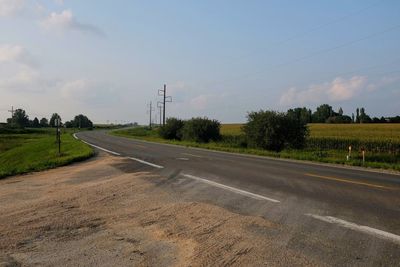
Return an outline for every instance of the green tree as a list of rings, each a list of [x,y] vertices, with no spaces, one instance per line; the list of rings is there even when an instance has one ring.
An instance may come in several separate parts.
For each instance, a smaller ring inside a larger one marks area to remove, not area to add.
[[[319,106],[313,114],[312,117],[312,122],[317,123],[325,123],[328,118],[335,115],[331,106],[327,104],[323,104]]]
[[[350,123],[352,122],[352,118],[350,116],[344,115],[340,116],[340,115],[338,116],[333,116],[328,118],[326,122],[329,123]]]
[[[173,140],[171,139],[180,140],[182,139],[182,129],[184,125],[184,121],[176,118],[168,118],[165,125],[161,127],[160,126],[159,133],[162,138],[167,139]]]
[[[340,107],[338,111],[338,113],[341,117],[343,114],[343,109]]]
[[[308,130],[306,122],[297,117],[292,114],[283,113],[272,111],[265,111],[261,110],[257,112],[252,112],[248,114],[248,120],[243,128],[247,141],[249,147],[267,149],[269,150],[280,151],[286,147],[293,148],[300,148],[304,146],[306,138],[308,135]]]
[[[32,122],[32,127],[37,128],[41,127],[40,126],[40,125],[39,121],[37,117],[36,116]]]
[[[8,120],[7,121],[13,126],[21,127],[23,128],[29,126],[29,118],[24,109],[16,109],[13,114],[12,118]]]
[[[220,130],[220,122],[216,120],[212,120],[207,118],[202,118],[193,118],[184,122],[184,125],[182,129],[182,139],[185,140],[206,143],[210,141],[217,141],[221,139]]]
[[[82,114],[80,114],[74,117],[74,120],[71,121],[72,125],[72,127],[79,128],[93,128],[93,124],[91,120],[86,116]]]
[[[356,123],[360,123],[360,111],[358,107],[356,110]]]
[[[362,107],[360,110],[359,122],[362,123],[370,123],[372,121],[370,117],[370,116],[367,115],[364,108]]]
[[[42,127],[48,127],[49,125],[49,124],[47,119],[43,117],[43,119],[42,117],[39,123],[41,128]]]
[[[288,110],[287,113],[289,116],[293,116],[294,118],[303,122],[306,123],[306,124],[311,122],[311,110],[310,110],[305,107],[301,108],[299,107],[297,108]]]
[[[61,123],[61,118],[59,114],[55,113],[53,113],[50,119],[50,122],[49,123],[50,127],[56,127],[55,123],[56,119],[59,119]]]

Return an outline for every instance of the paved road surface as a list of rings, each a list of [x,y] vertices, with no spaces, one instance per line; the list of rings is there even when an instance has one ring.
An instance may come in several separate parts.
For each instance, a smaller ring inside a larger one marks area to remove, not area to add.
[[[213,203],[243,214],[259,215],[285,227],[285,232],[273,233],[281,235],[283,243],[299,249],[332,265],[347,265],[374,266],[379,265],[400,266],[400,179],[399,175],[292,161],[288,161],[218,152],[153,143],[112,136],[102,131],[78,132],[77,137],[82,140],[118,156],[132,158],[132,167],[141,170],[153,171],[170,178],[168,183],[163,187],[181,192],[189,199]]]

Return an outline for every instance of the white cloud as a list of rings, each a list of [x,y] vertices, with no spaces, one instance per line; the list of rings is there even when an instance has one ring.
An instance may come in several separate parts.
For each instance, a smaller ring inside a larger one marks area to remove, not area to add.
[[[195,109],[199,110],[203,110],[207,108],[209,101],[209,96],[207,95],[200,95],[195,97],[190,100],[190,106]]]
[[[59,5],[64,5],[64,2],[66,1],[62,0],[54,0],[55,3]]]
[[[367,77],[363,76],[354,76],[354,77],[347,79],[339,77],[330,82],[310,86],[306,89],[300,90],[294,87],[290,88],[282,95],[280,100],[280,104],[284,106],[289,106],[295,104],[319,103],[329,101],[336,102],[340,101],[344,101],[352,99],[358,95],[367,88]]]
[[[368,85],[367,88],[368,91],[371,92],[385,87],[400,81],[400,76],[396,75],[398,76],[385,76],[380,79],[377,81]]]
[[[25,0],[0,0],[0,17],[3,17],[12,16],[19,12],[19,11],[23,9],[26,3]]]
[[[105,36],[105,33],[99,28],[93,25],[79,22],[74,16],[70,10],[65,10],[59,13],[53,12],[46,18],[40,23],[45,29],[58,31],[61,30],[63,31],[68,30],[80,31],[81,32],[93,34],[99,36]]]
[[[66,100],[70,100],[85,104],[92,106],[107,106],[114,105],[119,100],[119,96],[116,90],[111,85],[85,79],[76,79],[78,80],[69,81],[61,83],[57,86],[61,96],[63,98]]]
[[[28,67],[23,66],[19,68],[15,74],[11,75],[6,75],[6,77],[1,77],[0,84],[1,89],[7,90],[16,93],[43,93],[55,83],[50,80],[44,79],[39,71],[33,69]]]
[[[5,45],[0,45],[0,63],[9,63],[11,62],[18,63],[26,65],[32,65],[33,61],[31,57],[24,47],[17,45],[3,44]]]

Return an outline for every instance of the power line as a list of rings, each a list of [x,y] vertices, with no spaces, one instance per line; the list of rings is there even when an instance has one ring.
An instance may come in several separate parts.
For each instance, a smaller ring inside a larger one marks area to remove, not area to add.
[[[335,24],[339,22],[360,14],[366,11],[367,10],[377,6],[381,4],[386,1],[376,1],[371,4],[364,7],[348,14],[334,19],[325,23],[320,24],[307,30],[300,32],[281,40],[274,43],[273,47],[279,46],[296,39],[302,37],[319,30],[325,27]],[[255,51],[254,51],[244,56],[237,57],[235,61],[248,57],[253,54],[257,52]],[[265,49],[268,50],[272,49],[271,48],[271,47],[268,48],[270,49]]]
[[[250,73],[248,73],[232,79],[228,79],[217,81],[208,82],[208,86],[213,85],[244,79],[255,75],[263,73],[273,68],[277,68],[289,65],[290,64],[300,62],[307,59],[314,57],[314,56],[329,52],[348,46],[352,45],[359,42],[364,41],[383,34],[399,29],[400,25],[396,25],[385,29],[353,40],[339,44],[335,46],[322,49],[316,51],[307,55],[285,62],[275,65],[274,65],[262,70]]]
[[[347,75],[354,73],[356,73],[362,71],[374,69],[381,67],[392,65],[392,64],[400,62],[400,58],[395,59],[397,60],[390,61],[386,63],[380,64],[376,64],[365,67],[360,68],[351,70],[351,71],[344,72],[333,74],[327,75],[323,78],[315,79],[307,81],[302,82],[302,84],[308,84],[318,82],[325,81],[330,78],[331,79],[335,78],[336,77]],[[398,72],[396,71],[390,71],[389,72],[379,73],[374,74],[376,75],[383,75]],[[348,81],[343,81],[345,82],[339,82],[336,84],[339,84],[347,82]]]

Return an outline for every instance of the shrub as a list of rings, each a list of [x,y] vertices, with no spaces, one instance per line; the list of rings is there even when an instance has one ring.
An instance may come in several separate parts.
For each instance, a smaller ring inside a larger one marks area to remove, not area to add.
[[[248,114],[248,121],[243,128],[246,136],[248,145],[249,147],[267,149],[269,150],[280,151],[286,147],[293,148],[302,148],[308,135],[308,129],[305,122],[296,117],[289,114],[272,111],[265,111],[261,110],[258,112],[252,112]]]
[[[211,120],[207,118],[202,118],[193,118],[185,122],[182,131],[182,138],[185,140],[206,143],[210,141],[217,141],[221,139],[220,130],[220,122],[216,120]]]
[[[182,139],[182,129],[184,125],[184,121],[176,118],[167,118],[165,126],[160,127],[159,131],[159,135],[163,138],[173,140],[171,139],[180,140]]]

